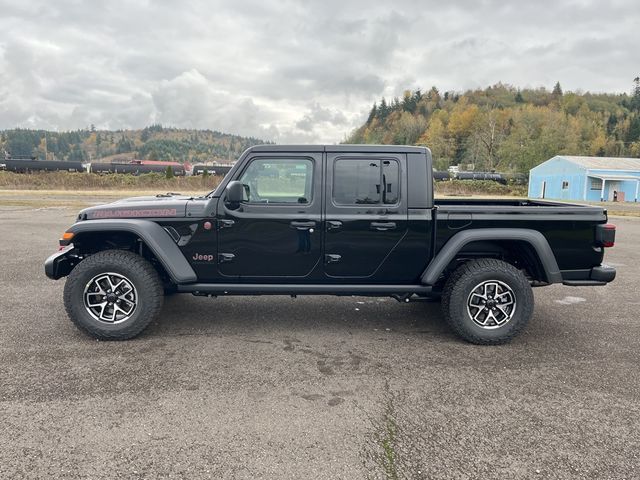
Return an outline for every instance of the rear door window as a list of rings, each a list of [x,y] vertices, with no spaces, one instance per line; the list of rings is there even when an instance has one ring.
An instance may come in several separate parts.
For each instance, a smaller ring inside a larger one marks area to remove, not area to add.
[[[333,200],[336,205],[358,205],[367,204],[371,205],[388,204],[397,204],[399,200],[399,182],[400,178],[399,165],[396,160],[376,159],[337,159],[334,165],[333,186]]]

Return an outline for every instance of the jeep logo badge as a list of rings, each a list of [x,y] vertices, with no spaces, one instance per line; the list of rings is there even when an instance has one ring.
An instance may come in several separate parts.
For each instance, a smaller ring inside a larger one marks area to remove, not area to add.
[[[195,262],[196,261],[210,262],[214,260],[215,256],[210,254],[201,254],[195,253],[192,258]]]

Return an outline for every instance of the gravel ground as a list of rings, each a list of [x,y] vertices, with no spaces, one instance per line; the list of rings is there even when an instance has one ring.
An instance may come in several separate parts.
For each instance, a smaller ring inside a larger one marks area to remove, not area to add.
[[[0,207],[0,359],[0,478],[271,478],[275,479],[444,478],[560,478],[626,479],[640,478],[640,296],[638,292],[640,219],[615,217],[619,240],[606,259],[618,268],[618,279],[608,287],[575,288],[555,286],[535,290],[535,315],[527,330],[510,345],[480,348],[458,340],[443,325],[438,304],[400,304],[390,299],[311,297],[200,298],[180,295],[167,300],[161,319],[136,340],[121,343],[97,342],[78,332],[67,319],[62,304],[63,280],[52,282],[43,275],[43,259],[55,250],[58,236],[74,219],[73,209]]]

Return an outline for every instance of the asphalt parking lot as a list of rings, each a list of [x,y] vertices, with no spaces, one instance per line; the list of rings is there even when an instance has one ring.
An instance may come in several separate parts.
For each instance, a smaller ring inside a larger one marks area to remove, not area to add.
[[[527,331],[508,346],[480,347],[459,341],[443,325],[438,304],[401,304],[391,299],[308,297],[205,298],[178,296],[167,299],[161,319],[136,340],[121,343],[97,342],[77,331],[66,317],[62,302],[63,281],[52,282],[43,275],[43,260],[56,249],[57,238],[74,219],[75,209],[0,206],[0,478],[271,478],[275,479],[446,478],[562,478],[627,479],[640,478],[640,218],[612,218],[618,226],[617,246],[608,252],[607,261],[618,268],[618,279],[608,287],[582,288],[555,286],[535,290],[536,311]]]

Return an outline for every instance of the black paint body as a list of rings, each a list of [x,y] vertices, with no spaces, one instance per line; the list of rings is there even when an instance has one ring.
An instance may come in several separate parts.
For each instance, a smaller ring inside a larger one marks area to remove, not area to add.
[[[562,280],[589,281],[592,268],[602,265],[604,250],[595,240],[596,225],[607,223],[606,212],[603,208],[526,200],[434,200],[431,153],[424,147],[339,145],[333,146],[266,146],[250,147],[240,158],[216,190],[206,197],[198,198],[181,197],[133,199],[84,210],[79,217],[80,221],[127,216],[159,224],[171,235],[195,273],[198,284],[323,285],[420,285],[423,272],[453,236],[460,232],[474,229],[511,228],[540,232],[549,243]],[[300,160],[312,165],[312,182],[297,203],[263,203],[247,201],[232,206],[226,199],[225,190],[228,184],[241,178],[255,159]],[[379,203],[341,204],[335,200],[336,162],[341,161],[368,160],[373,172],[387,167],[399,177],[381,175],[380,189],[386,195]],[[495,241],[469,243],[460,253],[459,257],[517,255],[518,244],[508,246],[499,237]],[[534,268],[531,280],[552,283],[543,272],[537,276]]]

